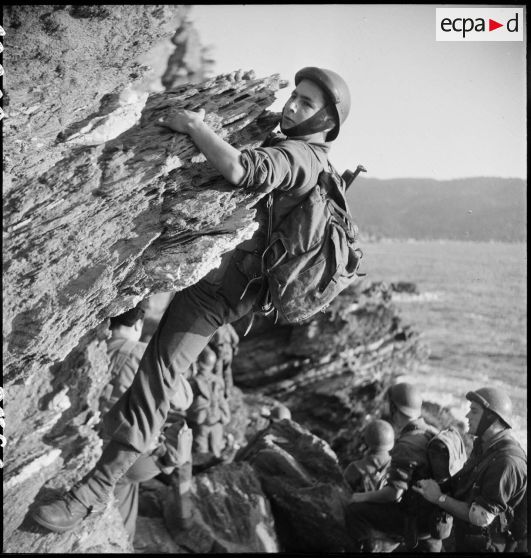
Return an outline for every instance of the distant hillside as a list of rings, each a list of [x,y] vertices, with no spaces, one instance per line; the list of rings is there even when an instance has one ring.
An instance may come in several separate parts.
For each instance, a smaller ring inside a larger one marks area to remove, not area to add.
[[[347,196],[353,214],[362,234],[371,236],[391,238],[444,239],[485,241],[492,240],[511,242],[525,241],[526,237],[526,181],[519,179],[488,177],[467,178],[444,181],[425,179],[392,179],[384,180],[367,178],[360,174],[349,190]]]

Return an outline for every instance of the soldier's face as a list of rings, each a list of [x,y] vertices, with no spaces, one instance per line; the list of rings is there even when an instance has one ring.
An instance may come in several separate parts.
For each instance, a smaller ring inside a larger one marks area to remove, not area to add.
[[[293,91],[290,97],[283,108],[282,117],[282,128],[288,129],[297,125],[311,117],[325,105],[326,100],[323,91],[315,84],[311,80],[302,79]]]
[[[466,416],[468,420],[468,430],[469,434],[473,435],[477,435],[477,430],[483,413],[483,409],[480,405],[475,402],[470,402],[470,409]]]

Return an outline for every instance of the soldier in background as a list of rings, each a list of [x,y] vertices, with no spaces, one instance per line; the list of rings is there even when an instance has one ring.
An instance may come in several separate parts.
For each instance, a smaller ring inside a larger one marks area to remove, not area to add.
[[[228,399],[231,394],[233,386],[232,367],[232,361],[238,350],[239,338],[234,328],[231,324],[227,323],[217,329],[209,342],[208,346],[213,349],[217,356],[216,367],[216,373],[224,379],[225,387],[225,395]]]
[[[139,499],[139,484],[155,477],[162,473],[169,475],[177,468],[183,468],[191,459],[191,432],[186,425],[185,416],[186,410],[192,402],[192,388],[186,383],[182,391],[178,392],[172,401],[171,408],[165,427],[155,446],[140,457],[117,483],[114,490],[114,495],[127,532],[132,542],[135,533]],[[143,305],[138,306],[120,315],[110,319],[111,337],[107,344],[107,353],[110,360],[111,381],[103,392],[99,402],[102,414],[113,405],[131,384],[147,344],[140,341],[145,313]]]
[[[421,498],[410,488],[420,478],[428,478],[429,462],[427,448],[430,436],[438,432],[421,418],[422,399],[419,391],[413,384],[403,382],[392,386],[388,389],[387,400],[392,425],[397,434],[395,444],[391,452],[391,463],[387,485],[378,490],[354,493],[345,511],[347,528],[359,551],[375,551],[373,535],[374,530],[384,533],[387,537],[404,539],[406,551],[425,552],[441,552],[443,541],[432,536],[430,521],[432,507],[426,502],[423,507]]]
[[[272,408],[266,406],[262,407],[260,412],[260,416],[269,420],[268,426],[273,422],[279,421],[284,419],[291,420],[292,418],[291,412],[288,407],[280,403],[276,403]]]
[[[351,462],[345,469],[343,475],[353,492],[369,492],[379,490],[386,485],[389,474],[391,459],[390,450],[394,447],[395,437],[393,427],[387,421],[379,419],[371,422],[364,428],[363,439],[367,447],[366,454],[360,459]],[[400,540],[393,539],[374,528],[371,532],[371,551],[376,552],[390,552],[400,544]]]
[[[461,470],[452,477],[450,494],[443,494],[438,484],[432,479],[421,480],[414,489],[428,501],[437,505],[454,517],[455,541],[455,552],[507,552],[514,549],[527,551],[527,456],[510,431],[512,423],[512,403],[507,394],[498,388],[485,387],[465,394],[471,406],[467,416],[469,424],[469,433],[476,437],[471,455]]]
[[[191,378],[191,382],[194,398],[188,411],[187,416],[193,432],[193,442],[192,449],[193,453],[211,453],[216,457],[220,457],[224,444],[224,425],[230,421],[230,411],[228,400],[225,395],[225,386],[221,371],[217,372],[216,367],[217,358],[215,352],[207,346],[200,354],[197,361],[197,373]]]
[[[344,477],[347,482],[354,492],[366,492],[380,489],[385,486],[391,462],[391,457],[389,451],[394,447],[394,431],[391,425],[387,421],[381,420],[374,420],[367,425],[363,433],[363,437],[364,441],[367,446],[367,452],[361,459],[351,462],[346,468],[344,472]]]

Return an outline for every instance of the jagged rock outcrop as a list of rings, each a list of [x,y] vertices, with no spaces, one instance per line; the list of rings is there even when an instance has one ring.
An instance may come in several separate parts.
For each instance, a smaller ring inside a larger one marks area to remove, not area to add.
[[[139,80],[148,69],[136,60],[155,43],[165,37],[170,37],[185,19],[191,7],[180,5],[5,5],[3,9],[5,85],[4,98],[4,191],[12,187],[20,187],[20,182],[42,173],[62,157],[71,147],[55,143],[56,137],[71,124],[97,112],[103,95],[123,90],[126,85]]]
[[[139,123],[116,138],[97,146],[76,149],[41,176],[7,192],[4,198],[5,255],[4,260],[4,374],[8,381],[28,378],[37,370],[65,357],[76,345],[82,335],[108,317],[131,307],[152,292],[181,289],[195,282],[209,270],[219,264],[219,255],[251,235],[256,226],[249,206],[257,200],[250,194],[232,188],[208,165],[187,136],[173,133],[157,124],[157,120],[174,107],[193,109],[203,106],[208,113],[206,119],[218,133],[236,146],[257,145],[277,123],[275,116],[259,117],[274,100],[274,92],[281,84],[277,76],[258,80],[245,73],[239,80],[224,75],[191,88],[184,86],[170,92],[150,95]]]
[[[43,501],[70,485],[92,467],[101,452],[101,442],[94,427],[99,423],[98,396],[108,379],[105,339],[107,318],[131,307],[151,292],[181,289],[195,282],[219,262],[220,255],[254,232],[253,196],[230,187],[199,154],[189,139],[156,125],[156,120],[174,107],[207,109],[207,120],[220,135],[239,147],[257,145],[277,123],[277,116],[263,112],[273,102],[275,91],[284,84],[275,76],[257,80],[251,72],[219,76],[192,87],[184,86],[148,97],[131,95],[126,103],[119,89],[141,75],[133,57],[156,39],[175,32],[188,9],[177,6],[61,6],[9,7],[5,10],[6,47],[12,56],[5,61],[10,77],[6,98],[4,220],[3,353],[7,444],[4,455],[4,550],[81,552],[93,545],[105,552],[130,548],[109,531],[117,526],[110,511],[95,522],[101,544],[92,539],[80,545],[75,537],[50,535],[28,523],[27,514],[35,500]]]
[[[134,545],[136,552],[149,553],[169,551],[176,553],[215,553],[278,552],[280,548],[278,542],[270,503],[263,491],[256,473],[248,463],[241,462],[215,466],[202,473],[194,475],[190,488],[192,515],[187,528],[183,528],[175,519],[179,514],[176,510],[176,498],[172,485],[156,479],[143,483]]]
[[[274,522],[269,501],[263,492],[259,482],[251,467],[245,463],[231,463],[224,466],[216,466],[194,477],[191,494],[193,510],[192,522],[190,528],[186,530],[180,529],[173,521],[175,504],[172,491],[163,503],[163,512],[169,531],[178,545],[194,553],[207,553],[278,552],[279,548]]]
[[[256,471],[264,491],[270,499],[279,537],[283,550],[290,552],[318,553],[339,552],[351,549],[351,543],[345,528],[344,507],[348,500],[349,491],[345,483],[336,456],[327,443],[293,421],[283,420],[273,422],[268,428],[258,433],[254,439],[236,455],[236,461],[248,461]]]

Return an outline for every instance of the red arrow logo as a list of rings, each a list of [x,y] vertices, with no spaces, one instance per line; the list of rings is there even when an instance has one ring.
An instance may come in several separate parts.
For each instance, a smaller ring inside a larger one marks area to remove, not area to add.
[[[503,26],[503,25],[496,21],[491,19],[489,19],[489,32],[497,29]]]

